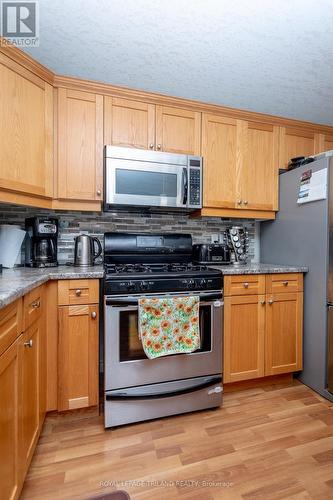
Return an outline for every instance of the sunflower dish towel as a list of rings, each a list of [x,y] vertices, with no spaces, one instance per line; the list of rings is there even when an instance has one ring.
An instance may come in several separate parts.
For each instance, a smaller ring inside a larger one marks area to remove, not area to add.
[[[138,317],[139,325],[139,333],[146,356],[150,359],[173,354],[190,353],[200,348],[199,309],[199,297],[195,296],[180,297],[146,298],[139,299],[139,313]]]

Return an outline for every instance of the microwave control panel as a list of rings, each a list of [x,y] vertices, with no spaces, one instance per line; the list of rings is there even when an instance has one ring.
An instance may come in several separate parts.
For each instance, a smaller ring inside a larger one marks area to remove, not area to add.
[[[201,168],[196,168],[190,167],[189,170],[189,204],[190,206],[194,206],[201,207]]]

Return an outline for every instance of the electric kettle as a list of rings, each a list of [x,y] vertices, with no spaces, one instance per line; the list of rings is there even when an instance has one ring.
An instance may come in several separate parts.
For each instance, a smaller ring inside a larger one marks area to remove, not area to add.
[[[74,266],[90,266],[94,265],[96,258],[100,256],[102,252],[102,246],[98,238],[94,237],[84,234],[83,234],[75,238],[74,261]],[[97,244],[97,250],[95,249]]]

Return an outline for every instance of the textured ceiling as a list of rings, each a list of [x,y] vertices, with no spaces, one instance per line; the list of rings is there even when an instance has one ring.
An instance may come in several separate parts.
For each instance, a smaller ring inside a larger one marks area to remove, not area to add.
[[[333,0],[81,0],[40,0],[40,47],[26,50],[35,58],[58,73],[121,85],[240,108],[323,123],[333,124]]]

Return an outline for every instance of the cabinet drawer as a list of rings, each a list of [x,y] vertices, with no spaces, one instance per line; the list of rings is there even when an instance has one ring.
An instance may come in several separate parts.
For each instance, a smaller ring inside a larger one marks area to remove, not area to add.
[[[0,355],[8,348],[23,331],[22,316],[22,298],[19,299],[0,310]]]
[[[303,291],[303,274],[297,273],[290,273],[288,274],[272,274],[266,276],[266,293],[277,293],[294,292]]]
[[[24,331],[30,326],[38,319],[41,317],[42,307],[44,298],[43,297],[43,293],[44,287],[40,285],[39,287],[26,294],[24,297]]]
[[[265,275],[236,275],[234,276],[225,276],[224,281],[224,295],[227,296],[256,295],[263,294],[265,293]]]
[[[99,280],[87,280],[82,279],[78,280],[59,280],[58,285],[58,305],[74,305],[93,304],[99,302]]]

